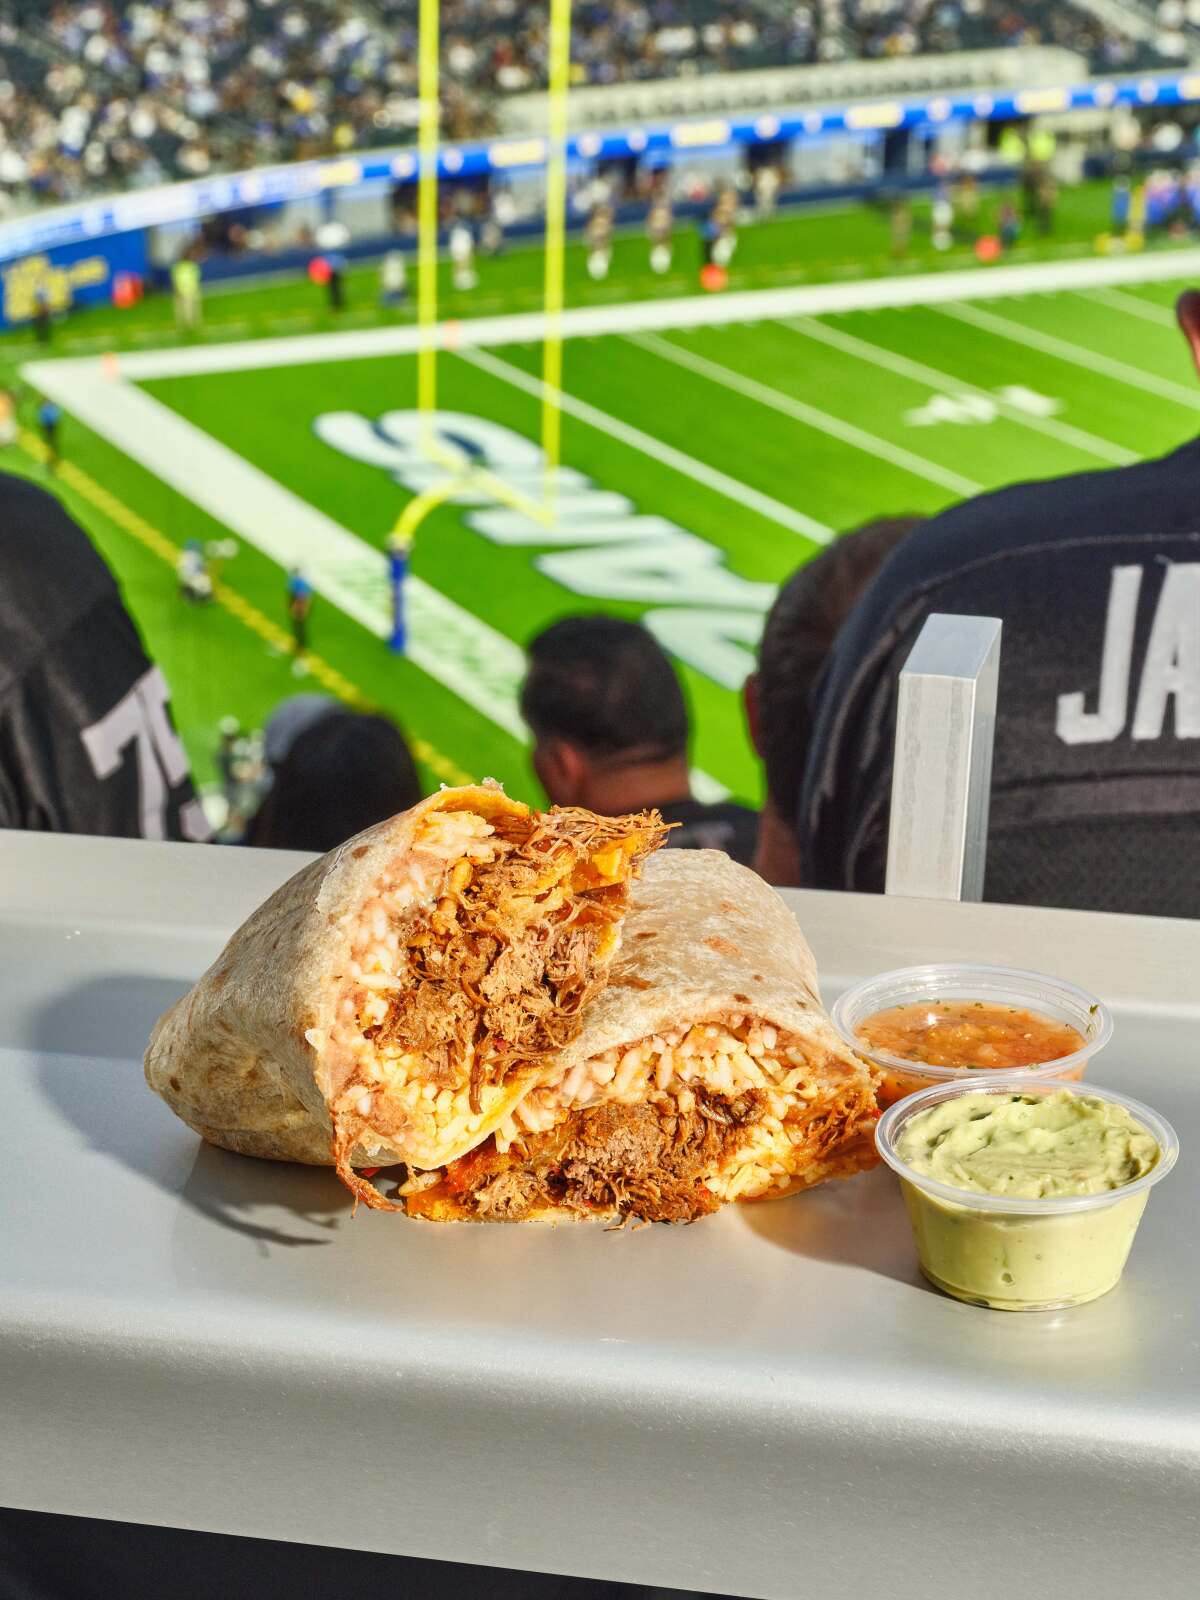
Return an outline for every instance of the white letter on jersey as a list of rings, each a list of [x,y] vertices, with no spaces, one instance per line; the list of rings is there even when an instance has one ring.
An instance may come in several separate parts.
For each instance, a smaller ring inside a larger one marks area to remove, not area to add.
[[[97,778],[103,781],[113,775],[123,763],[123,750],[133,743],[139,784],[141,832],[145,839],[164,840],[169,789],[185,780],[189,770],[186,754],[166,715],[169,693],[160,669],[152,666],[103,717],[80,733]]]
[[[1143,573],[1141,565],[1113,568],[1107,612],[1100,675],[1099,704],[1096,712],[1085,712],[1085,694],[1078,691],[1058,696],[1056,729],[1059,739],[1068,744],[1106,742],[1117,738],[1124,729],[1127,714],[1131,660],[1137,604]]]
[[[1136,707],[1132,736],[1136,741],[1161,737],[1168,697],[1175,695],[1175,733],[1177,738],[1200,738],[1200,563],[1170,564],[1157,605]]]

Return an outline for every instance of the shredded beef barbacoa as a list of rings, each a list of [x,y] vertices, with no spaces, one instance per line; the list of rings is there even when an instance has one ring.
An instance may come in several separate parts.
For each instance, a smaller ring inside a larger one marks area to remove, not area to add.
[[[408,949],[410,983],[393,997],[386,1021],[367,1032],[381,1041],[396,1041],[424,1056],[429,1081],[456,1088],[469,1075],[471,1108],[478,1113],[484,1082],[502,1082],[515,1068],[562,1048],[579,1034],[582,1009],[596,988],[596,952],[602,936],[624,909],[626,883],[588,882],[589,863],[597,851],[631,837],[630,819],[607,819],[566,807],[544,814],[532,828],[504,817],[496,828],[501,858],[475,871],[461,890],[445,894],[428,923],[415,914],[401,936]],[[573,875],[573,891],[561,906],[542,907],[554,886],[546,881],[557,864]],[[665,831],[654,813],[643,818],[638,856],[656,847]]]
[[[648,1221],[687,1222],[717,1210],[721,1202],[705,1185],[702,1177],[718,1169],[731,1147],[741,1143],[745,1128],[761,1119],[767,1099],[759,1089],[731,1097],[697,1088],[695,1110],[682,1115],[667,1106],[609,1104],[573,1114],[554,1130],[530,1138],[501,1155],[492,1138],[447,1169],[441,1188],[469,1214],[484,1220],[520,1220],[540,1205],[563,1206],[586,1214],[611,1212]]]

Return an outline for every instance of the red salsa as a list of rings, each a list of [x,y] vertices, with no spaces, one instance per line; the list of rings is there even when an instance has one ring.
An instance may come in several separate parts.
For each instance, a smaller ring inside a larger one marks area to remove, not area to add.
[[[1085,1040],[1075,1027],[1021,1008],[969,1000],[953,1000],[900,1005],[880,1012],[858,1024],[857,1034],[865,1048],[912,1062],[946,1068],[1021,1069],[1067,1057],[1084,1047]]]

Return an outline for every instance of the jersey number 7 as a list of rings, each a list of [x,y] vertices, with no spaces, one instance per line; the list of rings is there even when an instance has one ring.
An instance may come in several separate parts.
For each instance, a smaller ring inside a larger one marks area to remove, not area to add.
[[[160,669],[152,665],[104,716],[80,732],[97,779],[107,780],[124,764],[124,752],[132,745],[138,779],[141,837],[151,840],[164,840],[170,790],[185,781],[189,773],[188,757],[166,714],[170,694]],[[203,843],[211,835],[198,802],[193,799],[181,808],[181,827],[186,837]]]

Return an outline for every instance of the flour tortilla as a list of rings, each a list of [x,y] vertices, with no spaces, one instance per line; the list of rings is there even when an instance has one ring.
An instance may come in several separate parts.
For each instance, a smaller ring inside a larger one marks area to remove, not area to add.
[[[331,975],[339,971],[346,944],[339,917],[367,897],[378,878],[412,845],[421,816],[454,795],[456,805],[516,806],[492,789],[447,791],[305,868],[253,915],[202,979],[156,1026],[146,1058],[146,1078],[183,1120],[210,1142],[250,1156],[331,1165],[330,1077],[311,1041],[330,1027]],[[433,1161],[415,1161],[401,1140],[368,1139],[355,1146],[350,1159],[357,1166],[443,1166],[480,1145],[529,1093],[594,1057],[697,1022],[747,1015],[798,1038],[830,1079],[872,1098],[871,1072],[841,1041],[821,1008],[815,963],[805,938],[781,898],[753,873],[716,851],[664,850],[648,859],[632,889],[620,947],[609,968],[607,985],[588,1004],[577,1040],[512,1084],[511,1092],[475,1132]],[[872,1163],[862,1140],[828,1151],[791,1188],[859,1170]],[[370,1203],[397,1210],[373,1189]]]
[[[858,1107],[843,1136],[813,1155],[786,1187],[774,1187],[769,1197],[778,1199],[832,1178],[850,1177],[877,1164],[873,1135],[878,1074],[846,1045],[823,1010],[814,955],[798,923],[779,894],[754,873],[719,851],[674,849],[651,858],[633,891],[620,949],[610,968],[607,986],[591,1004],[583,1033],[560,1056],[568,1071],[582,1061],[697,1022],[719,1022],[739,1015],[765,1023],[792,1037],[813,1063],[820,1088],[814,1111],[839,1101]]]
[[[339,988],[350,945],[356,911],[370,900],[380,883],[421,858],[420,832],[423,821],[436,811],[469,811],[488,817],[532,818],[535,814],[490,784],[442,790],[403,814],[371,828],[300,871],[263,904],[238,931],[195,987],[157,1022],[145,1058],[146,1081],[184,1122],[212,1144],[259,1158],[330,1164],[333,1129],[329,1111],[345,1087],[336,1061],[322,1043],[333,1033]],[[454,1159],[506,1115],[526,1090],[528,1072],[491,1093],[487,1116],[475,1134],[432,1153],[440,1160]],[[347,1152],[352,1165],[385,1165],[420,1156],[404,1138],[367,1134]]]
[[[863,1067],[839,1038],[821,1007],[815,959],[799,925],[779,895],[755,873],[719,851],[668,849],[651,858],[634,887],[618,953],[610,966],[606,988],[590,1004],[583,1032],[558,1058],[568,1070],[581,1060],[693,1022],[741,1012],[815,1042],[833,1055]]]
[[[588,1063],[650,1045],[703,1025],[773,1027],[786,1058],[762,1057],[762,1067],[777,1059],[775,1086],[786,1109],[787,1124],[778,1123],[765,1156],[776,1163],[766,1184],[739,1194],[736,1173],[757,1166],[751,1127],[744,1142],[733,1139],[721,1160],[705,1171],[704,1182],[718,1198],[778,1198],[832,1178],[849,1177],[874,1165],[877,1074],[842,1041],[822,1009],[813,954],[787,905],[761,878],[720,852],[665,849],[649,860],[633,889],[620,949],[610,966],[606,986],[589,1005],[583,1031],[527,1091],[533,1138],[472,1158],[431,1188],[419,1176],[402,1190],[409,1213],[432,1220],[553,1220],[581,1214],[579,1200],[543,1189],[527,1211],[485,1211],[463,1197],[480,1178],[544,1174],[545,1144],[555,1145],[556,1132],[599,1117],[603,1108],[652,1106],[677,1080],[621,1095],[613,1082],[588,1072]],[[617,1220],[623,1215],[656,1217],[632,1196],[605,1211],[589,1197],[586,1214]],[[552,1126],[539,1118],[547,1092],[557,1108]],[[578,1138],[567,1152],[570,1165],[587,1164]],[[611,1123],[615,1150],[629,1137]],[[628,1170],[633,1189],[646,1173]],[[574,1092],[564,1085],[582,1079]]]

